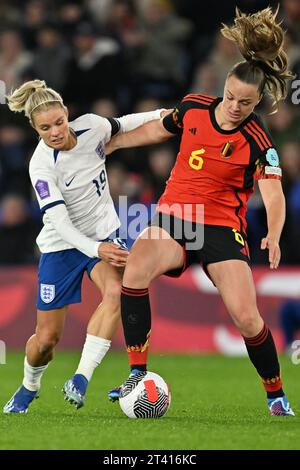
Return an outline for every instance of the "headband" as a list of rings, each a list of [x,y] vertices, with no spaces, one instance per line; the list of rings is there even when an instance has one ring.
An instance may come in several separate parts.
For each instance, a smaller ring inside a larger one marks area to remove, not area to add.
[[[43,104],[54,102],[58,102],[62,104],[63,106],[63,104],[62,100],[58,99],[53,99],[49,100],[43,101],[34,107],[31,111],[30,115],[32,115],[33,111],[38,107]]]

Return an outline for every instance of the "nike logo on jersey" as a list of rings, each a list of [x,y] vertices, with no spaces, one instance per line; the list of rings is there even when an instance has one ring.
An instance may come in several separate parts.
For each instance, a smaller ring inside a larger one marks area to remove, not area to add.
[[[68,188],[74,179],[76,175],[74,175],[70,181],[66,182],[65,183],[65,184]]]

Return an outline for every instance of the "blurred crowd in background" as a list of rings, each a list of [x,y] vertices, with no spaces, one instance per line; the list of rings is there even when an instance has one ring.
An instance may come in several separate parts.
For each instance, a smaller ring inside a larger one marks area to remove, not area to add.
[[[235,46],[220,34],[221,22],[233,22],[236,4],[243,12],[251,13],[270,5],[275,8],[279,1],[251,0],[202,2],[198,0],[31,0],[0,0],[0,80],[5,81],[7,93],[27,80],[41,79],[61,94],[69,110],[71,120],[84,113],[91,112],[106,117],[151,110],[161,107],[171,108],[187,93],[205,93],[221,97],[227,72],[241,58]],[[0,265],[37,263],[39,255],[35,246],[35,238],[41,227],[42,221],[28,175],[28,164],[33,151],[38,142],[37,135],[23,115],[12,113],[2,104],[0,110]],[[291,88],[289,95],[276,114],[270,115],[270,103],[263,102],[259,109],[280,151],[283,174],[283,186],[287,203],[287,218],[282,238],[282,263],[287,264],[300,264],[300,107],[300,84],[299,91]],[[163,145],[117,152],[107,159],[108,176],[112,196],[117,206],[120,195],[127,195],[131,202],[154,203],[162,193],[178,151],[178,138],[174,139]],[[289,59],[289,66],[300,81],[300,0],[281,0],[279,14],[286,30],[286,49]],[[248,214],[250,246],[253,264],[266,263],[266,253],[260,251],[260,241],[266,232],[265,213],[260,195],[256,189],[250,201]]]

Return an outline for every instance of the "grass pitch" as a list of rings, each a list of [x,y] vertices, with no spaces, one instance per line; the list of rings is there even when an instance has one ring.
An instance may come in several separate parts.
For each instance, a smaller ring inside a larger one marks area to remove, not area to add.
[[[43,377],[41,397],[33,402],[27,415],[0,415],[0,449],[91,449],[120,450],[155,449],[159,450],[244,449],[300,449],[299,428],[300,423],[299,390],[299,377],[300,365],[295,367],[287,357],[281,358],[285,390],[297,417],[269,417],[264,390],[249,360],[245,358],[226,358],[218,356],[181,356],[177,355],[151,356],[148,369],[161,374],[169,384],[172,396],[171,408],[164,418],[157,420],[131,420],[123,414],[117,403],[113,404],[107,401],[107,391],[120,383],[127,377],[128,367],[125,353],[109,353],[95,373],[88,390],[85,406],[78,411],[62,399],[61,386],[74,372],[79,359],[79,353],[68,353],[59,351]],[[7,353],[7,365],[0,365],[1,382],[0,393],[1,408],[20,384],[23,366],[23,353]]]

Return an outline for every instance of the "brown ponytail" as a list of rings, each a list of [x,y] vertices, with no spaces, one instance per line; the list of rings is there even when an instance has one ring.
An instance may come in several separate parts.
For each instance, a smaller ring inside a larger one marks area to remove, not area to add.
[[[235,42],[245,60],[235,65],[229,72],[228,76],[235,75],[237,78],[246,83],[257,85],[260,94],[266,93],[272,97],[273,101],[273,105],[277,111],[279,101],[286,97],[288,81],[293,78],[293,74],[287,69],[288,65],[287,56],[283,49],[284,33],[280,22],[276,22],[279,6],[278,6],[274,15],[270,7],[253,14],[245,15],[236,7],[236,16],[233,26],[222,25],[221,33],[228,39]]]

